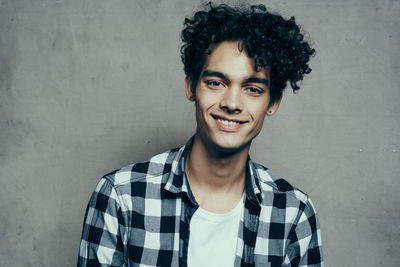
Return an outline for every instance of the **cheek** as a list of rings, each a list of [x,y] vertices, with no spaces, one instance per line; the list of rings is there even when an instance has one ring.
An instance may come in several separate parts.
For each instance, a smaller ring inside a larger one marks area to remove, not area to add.
[[[250,113],[254,120],[263,120],[265,117],[268,105],[269,104],[264,101],[259,101],[261,102],[252,103],[248,105],[249,107],[248,111]]]
[[[254,130],[258,132],[262,129],[265,117],[266,117],[265,113],[265,109],[255,109],[257,110],[253,110],[251,114],[252,114],[254,121]]]
[[[201,123],[203,120],[204,122],[207,112],[207,108],[204,104],[202,100],[198,99],[196,101],[196,117],[197,121]]]
[[[207,113],[208,110],[214,107],[217,101],[217,96],[212,94],[198,94],[197,98],[196,99],[196,106],[200,112],[201,111],[203,113]]]
[[[253,136],[254,135],[258,135],[261,131],[262,130],[265,116],[262,116],[258,117],[255,121],[255,123],[253,127],[251,132]]]

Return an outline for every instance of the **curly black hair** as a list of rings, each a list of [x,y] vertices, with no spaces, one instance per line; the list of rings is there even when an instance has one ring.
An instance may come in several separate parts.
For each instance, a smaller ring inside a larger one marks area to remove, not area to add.
[[[181,36],[183,43],[181,50],[181,56],[186,76],[191,80],[191,87],[194,92],[197,85],[200,74],[205,63],[207,54],[211,53],[211,45],[226,41],[239,41],[239,49],[244,49],[250,58],[254,58],[256,71],[269,65],[271,74],[270,97],[270,105],[280,98],[288,80],[294,92],[300,89],[297,82],[303,79],[304,75],[310,73],[311,69],[308,64],[310,57],[314,55],[315,51],[304,38],[293,16],[287,20],[280,15],[269,13],[264,5],[253,5],[249,8],[241,7],[232,7],[222,4],[214,7],[209,1],[208,10],[196,12],[192,18],[185,18],[184,25]]]

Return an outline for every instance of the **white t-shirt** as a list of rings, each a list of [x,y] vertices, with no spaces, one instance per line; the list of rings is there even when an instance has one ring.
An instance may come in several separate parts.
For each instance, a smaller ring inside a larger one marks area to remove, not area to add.
[[[224,214],[219,214],[207,211],[199,207],[194,214],[190,222],[190,233],[188,249],[188,267],[219,267],[223,266],[226,267],[233,266],[235,258],[235,253],[239,227],[241,217],[244,208],[243,197],[242,199],[233,210]]]

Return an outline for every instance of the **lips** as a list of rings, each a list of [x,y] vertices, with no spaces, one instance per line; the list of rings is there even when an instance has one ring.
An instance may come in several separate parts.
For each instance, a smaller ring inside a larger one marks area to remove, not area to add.
[[[233,132],[239,130],[243,124],[247,122],[247,121],[230,118],[223,116],[215,115],[211,115],[214,119],[219,129],[224,131]]]

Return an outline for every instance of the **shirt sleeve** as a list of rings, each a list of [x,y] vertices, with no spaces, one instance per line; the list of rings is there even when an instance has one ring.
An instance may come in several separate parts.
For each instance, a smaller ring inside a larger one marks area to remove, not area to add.
[[[121,205],[116,191],[114,187],[107,179],[103,177],[96,186],[86,210],[83,227],[78,259],[78,266],[124,266],[124,251],[123,238],[125,225],[121,209]]]
[[[293,267],[297,266],[318,267],[322,267],[323,263],[322,246],[319,222],[313,205],[310,199],[308,199],[303,210],[300,215],[297,223],[293,225],[289,238],[289,242],[283,266]]]

